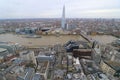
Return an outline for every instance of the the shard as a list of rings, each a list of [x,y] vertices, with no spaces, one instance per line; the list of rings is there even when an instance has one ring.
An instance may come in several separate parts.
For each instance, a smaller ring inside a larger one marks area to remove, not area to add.
[[[65,16],[65,4],[63,7],[62,17],[61,24],[61,28],[64,29],[65,29],[65,23],[66,25]]]

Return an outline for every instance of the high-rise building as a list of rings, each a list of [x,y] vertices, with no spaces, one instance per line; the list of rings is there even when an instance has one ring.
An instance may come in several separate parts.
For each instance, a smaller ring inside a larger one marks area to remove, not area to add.
[[[65,19],[65,4],[63,7],[62,17],[61,24],[61,28],[64,29],[65,29],[66,20]]]

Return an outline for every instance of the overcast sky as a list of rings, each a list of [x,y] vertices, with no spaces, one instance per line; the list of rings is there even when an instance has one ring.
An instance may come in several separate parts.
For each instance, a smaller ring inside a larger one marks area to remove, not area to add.
[[[0,19],[13,18],[60,18],[62,14],[62,9],[64,4],[65,4],[66,10],[66,17],[71,18],[120,18],[120,0],[0,0]]]

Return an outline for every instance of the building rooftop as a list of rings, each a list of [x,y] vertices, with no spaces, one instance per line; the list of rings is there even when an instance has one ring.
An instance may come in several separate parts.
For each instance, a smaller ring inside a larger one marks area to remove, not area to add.
[[[1,48],[0,49],[0,56],[2,60],[3,57],[7,57],[9,53],[7,49]]]
[[[33,76],[34,70],[33,68],[26,68],[24,72],[21,72],[18,76],[18,80],[20,79],[21,80],[22,79],[27,80],[31,80]]]
[[[119,62],[109,61],[103,61],[112,68],[117,71],[120,70],[120,63]]]
[[[38,62],[41,61],[54,61],[54,57],[52,56],[40,55],[39,55],[36,57]]]
[[[41,62],[40,61],[39,66],[38,72],[41,73],[45,73],[48,68],[49,64],[49,62],[47,61],[43,61],[45,62]]]
[[[80,62],[82,66],[83,70],[86,75],[91,74],[98,73],[96,72],[101,72],[100,67],[96,64],[95,63],[93,60],[81,59]]]
[[[25,51],[20,52],[20,54],[26,55],[31,52],[29,50],[25,50]]]
[[[0,52],[3,52],[7,50],[8,49],[0,48]]]
[[[41,74],[37,73],[33,76],[32,80],[42,80],[40,75]]]

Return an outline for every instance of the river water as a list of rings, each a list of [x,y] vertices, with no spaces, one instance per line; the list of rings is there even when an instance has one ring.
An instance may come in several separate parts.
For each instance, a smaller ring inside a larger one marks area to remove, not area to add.
[[[52,35],[50,36],[41,36],[41,38],[24,38],[23,35],[8,34],[0,34],[0,42],[13,42],[18,43],[22,45],[29,46],[41,46],[50,45],[59,44],[63,44],[70,40],[85,40],[79,35],[62,35],[58,37]],[[104,35],[100,36],[98,35],[96,36],[89,36],[92,38],[98,41],[99,41],[99,42],[104,44],[109,43],[116,39],[118,39],[112,36]]]
[[[90,36],[91,38],[103,44],[111,43],[112,42],[117,39],[119,39],[115,37],[110,35],[96,35],[94,36]]]
[[[77,35],[62,35],[58,37],[52,35],[50,36],[41,36],[41,38],[28,38],[22,37],[25,35],[21,35],[9,34],[1,34],[0,37],[0,41],[3,42],[13,42],[18,43],[22,45],[29,46],[39,46],[40,45],[41,46],[48,45],[63,44],[70,40],[84,40],[81,36]]]

